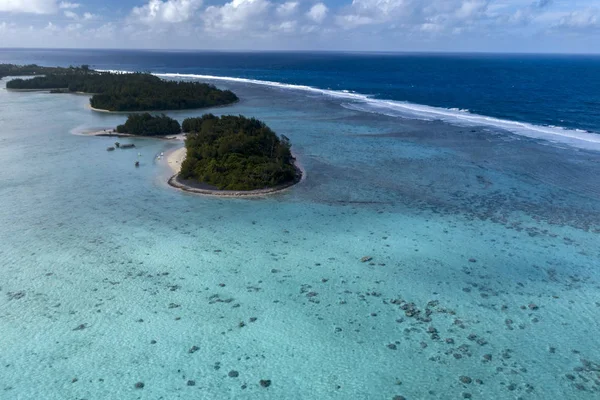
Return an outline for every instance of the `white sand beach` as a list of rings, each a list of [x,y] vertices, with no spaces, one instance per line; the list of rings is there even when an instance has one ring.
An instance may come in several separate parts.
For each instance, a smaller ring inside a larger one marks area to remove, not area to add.
[[[180,172],[182,163],[185,159],[187,151],[186,153],[186,147],[182,147],[171,151],[166,154],[165,158],[169,166],[172,170],[174,174],[178,174]]]

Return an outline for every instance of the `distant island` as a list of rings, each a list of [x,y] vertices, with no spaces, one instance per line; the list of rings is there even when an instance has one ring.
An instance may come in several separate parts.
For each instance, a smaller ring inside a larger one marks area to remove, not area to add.
[[[42,67],[34,65],[20,66],[9,64],[0,64],[0,77],[13,76],[27,76],[44,74],[30,79],[15,79],[7,82],[6,87],[13,90],[46,90],[56,93],[79,93],[92,94],[90,104],[93,109],[104,111],[129,112],[196,109],[226,105],[238,101],[238,97],[232,92],[228,90],[220,90],[213,85],[197,82],[167,81],[148,73],[115,73],[94,71],[85,65],[78,67],[63,68],[55,67]]]
[[[75,67],[66,68],[58,67],[42,67],[34,64],[26,65],[4,64],[0,64],[0,79],[10,76],[30,76],[50,74],[59,74],[76,69]],[[89,66],[84,65],[78,68],[80,68],[89,70]]]
[[[190,191],[206,191],[210,192],[221,191],[249,191],[268,192],[288,187],[300,180],[302,173],[294,164],[295,160],[290,151],[291,145],[288,138],[276,135],[267,125],[257,119],[240,116],[226,116],[218,117],[209,113],[199,118],[187,118],[182,125],[183,130],[187,135],[185,142],[186,155],[179,173],[169,181],[172,185]]]

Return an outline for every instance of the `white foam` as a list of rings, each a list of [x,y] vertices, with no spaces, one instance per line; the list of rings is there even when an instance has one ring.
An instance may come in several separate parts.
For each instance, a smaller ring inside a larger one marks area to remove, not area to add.
[[[562,127],[537,125],[528,123],[501,119],[493,117],[475,114],[466,109],[435,107],[400,101],[376,99],[369,95],[357,93],[345,90],[333,90],[316,88],[311,86],[289,84],[271,81],[232,77],[194,74],[164,73],[154,73],[158,77],[185,79],[197,79],[235,82],[266,86],[289,90],[303,91],[346,100],[350,100],[354,103],[345,103],[341,105],[355,110],[366,112],[378,113],[390,116],[426,120],[441,120],[446,122],[463,126],[482,126],[498,128],[515,134],[531,138],[545,140],[556,143],[567,144],[573,147],[600,151],[600,134],[585,131],[578,129],[570,129]],[[126,73],[129,71],[109,71],[113,72]]]

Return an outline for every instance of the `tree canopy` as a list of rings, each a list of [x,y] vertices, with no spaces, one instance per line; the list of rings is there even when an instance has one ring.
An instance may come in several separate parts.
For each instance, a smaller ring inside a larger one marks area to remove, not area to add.
[[[38,74],[43,72],[44,76],[37,76],[31,79],[15,79],[7,82],[7,89],[37,89],[44,90],[59,89],[70,92],[79,92],[93,94],[89,102],[93,108],[111,111],[122,111],[129,112],[191,109],[211,107],[229,104],[238,100],[237,96],[229,90],[220,90],[213,85],[197,82],[168,81],[147,73],[120,73],[100,72],[92,70],[87,66],[83,66],[76,68],[48,68],[33,66],[16,68],[23,76],[28,72]],[[11,71],[15,71],[15,66],[10,67],[6,66],[5,71],[0,67],[0,76]]]
[[[200,118],[189,118],[183,121],[183,131],[188,134],[185,142],[187,154],[179,175],[181,179],[194,181],[211,185],[223,190],[251,190],[269,188],[291,182],[297,178],[297,173],[290,150],[289,140],[283,136],[279,137],[265,124],[257,119],[240,116],[225,116],[219,117],[208,113]]]
[[[141,114],[133,114],[128,117],[125,124],[117,126],[116,130],[119,133],[148,136],[158,136],[179,134],[181,132],[181,128],[179,122],[163,114],[161,115],[152,115],[148,113],[143,113]]]
[[[47,74],[52,73],[63,73],[72,72],[79,68],[71,67],[67,68],[57,67],[42,67],[35,64],[26,65],[4,64],[0,64],[0,79],[9,76],[31,76]]]

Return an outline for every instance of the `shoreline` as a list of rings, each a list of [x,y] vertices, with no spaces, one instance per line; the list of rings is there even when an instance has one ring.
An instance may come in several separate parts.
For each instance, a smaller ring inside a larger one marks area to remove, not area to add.
[[[178,140],[182,141],[185,140],[185,134],[181,133],[177,135],[167,136],[150,136],[136,135],[124,133],[119,133],[113,128],[100,130],[88,131],[77,133],[72,132],[72,134],[79,136],[109,137],[128,138],[154,139],[163,140]]]
[[[152,113],[158,113],[179,112],[183,111],[206,110],[216,108],[221,108],[228,107],[235,104],[239,103],[242,101],[239,99],[234,102],[226,104],[216,106],[196,108],[177,109],[163,110],[152,110],[130,111],[114,111],[103,109],[94,108],[88,103],[86,107],[91,110],[97,112],[113,114],[129,114]]]
[[[258,189],[245,191],[209,189],[191,186],[179,180],[178,178],[182,163],[185,159],[186,155],[186,148],[182,147],[171,151],[166,154],[165,158],[169,166],[174,174],[168,180],[168,184],[172,187],[179,190],[190,193],[204,196],[221,197],[260,197],[280,193],[304,181],[306,177],[306,173],[300,162],[298,162],[296,155],[292,154],[295,160],[294,165],[297,173],[295,179],[289,182],[272,188]]]
[[[65,90],[61,88],[57,88],[39,89],[19,89],[5,88],[5,90],[13,92],[49,92],[53,90]]]
[[[80,95],[93,96],[94,94],[95,93],[77,92],[71,92],[63,88],[58,88],[36,89],[18,89],[6,88],[5,86],[4,90],[11,92],[46,92],[50,94],[67,94]],[[59,93],[50,93],[53,91],[62,91]]]

